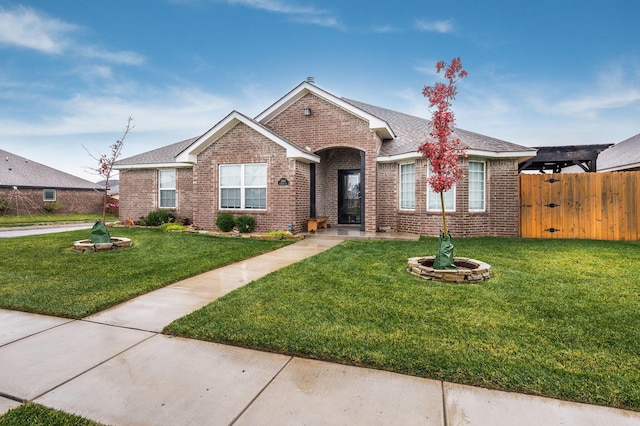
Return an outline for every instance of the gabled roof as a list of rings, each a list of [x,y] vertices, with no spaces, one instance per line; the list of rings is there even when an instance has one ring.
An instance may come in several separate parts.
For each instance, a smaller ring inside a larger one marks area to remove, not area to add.
[[[342,98],[347,102],[389,123],[396,135],[394,139],[384,142],[379,153],[379,161],[393,161],[400,158],[419,157],[418,148],[427,138],[429,131],[430,120],[383,108],[350,99]],[[454,134],[461,140],[464,145],[468,146],[467,155],[502,158],[517,158],[524,159],[532,157],[536,154],[535,148],[531,148],[461,129],[456,127]]]
[[[191,164],[180,164],[176,163],[176,156],[195,141],[199,137],[194,137],[166,146],[117,161],[114,166],[114,169],[147,168],[180,167],[191,167]]]
[[[286,149],[287,157],[306,162],[319,162],[319,158],[308,150],[274,132],[265,126],[271,120],[295,102],[310,93],[321,98],[369,123],[370,129],[378,134],[383,141],[377,160],[381,162],[421,157],[417,149],[425,140],[429,132],[429,120],[345,98],[339,98],[309,82],[303,82],[253,119],[234,111],[201,136],[121,160],[116,163],[115,169],[139,168],[190,167],[197,161],[197,155],[239,123],[243,123]],[[467,155],[494,158],[518,158],[521,162],[536,155],[535,148],[530,148],[464,130],[457,128],[455,134],[467,147]]]
[[[618,143],[600,153],[597,162],[597,171],[603,171],[630,170],[640,170],[640,134],[637,135]]]
[[[0,149],[0,187],[36,188],[65,189],[89,189],[98,190],[102,189],[97,184],[36,162]]]
[[[339,98],[309,82],[305,81],[300,84],[255,118],[259,122],[265,124],[284,110],[301,98],[310,93],[322,98],[327,101],[368,122],[370,129],[376,132],[383,140],[395,138],[395,134],[390,125],[385,120],[380,117],[374,115],[363,109],[355,107],[352,103],[348,102],[344,98]]]
[[[310,162],[319,163],[319,157],[278,135],[257,121],[250,118],[236,111],[234,111],[227,116],[203,135],[196,139],[180,153],[176,157],[176,161],[181,162],[188,162],[195,163],[197,160],[197,155],[241,122],[282,147],[285,148],[287,158],[292,158],[303,162],[312,163]]]

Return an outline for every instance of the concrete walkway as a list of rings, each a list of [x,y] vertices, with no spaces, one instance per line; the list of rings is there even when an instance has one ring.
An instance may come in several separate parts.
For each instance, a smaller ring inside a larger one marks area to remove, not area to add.
[[[301,424],[400,425],[640,425],[640,413],[483,389],[391,373],[312,360],[163,335],[158,332],[168,323],[253,280],[282,267],[325,250],[341,242],[337,239],[315,237],[246,261],[205,273],[143,296],[82,320],[71,320],[0,309],[0,414],[25,401],[32,401],[108,424],[123,425],[297,425]]]
[[[0,228],[0,238],[11,238],[25,236],[64,232],[75,230],[90,229],[93,227],[93,223],[82,223],[80,224],[66,224],[44,225],[39,225],[20,227],[16,227]]]

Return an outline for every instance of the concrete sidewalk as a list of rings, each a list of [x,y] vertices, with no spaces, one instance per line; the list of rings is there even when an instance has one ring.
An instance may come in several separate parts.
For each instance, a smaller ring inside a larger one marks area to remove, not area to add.
[[[32,401],[108,424],[123,425],[257,425],[339,424],[466,425],[640,425],[640,413],[483,389],[391,373],[312,360],[163,335],[157,332],[171,321],[260,276],[336,245],[340,240],[309,238],[293,245],[177,283],[82,320],[71,320],[0,309],[0,414],[24,401]]]

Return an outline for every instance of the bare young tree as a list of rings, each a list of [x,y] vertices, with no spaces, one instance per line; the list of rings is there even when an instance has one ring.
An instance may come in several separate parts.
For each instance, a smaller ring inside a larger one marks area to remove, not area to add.
[[[115,143],[110,146],[111,151],[110,155],[102,154],[98,157],[95,156],[85,148],[89,154],[98,164],[96,168],[91,168],[89,169],[95,172],[105,179],[105,184],[103,200],[102,222],[104,223],[106,218],[107,203],[108,197],[109,181],[112,175],[114,165],[121,153],[124,141],[129,132],[133,130],[134,126],[132,123],[133,119],[130,115],[128,119],[127,124],[121,137]]]

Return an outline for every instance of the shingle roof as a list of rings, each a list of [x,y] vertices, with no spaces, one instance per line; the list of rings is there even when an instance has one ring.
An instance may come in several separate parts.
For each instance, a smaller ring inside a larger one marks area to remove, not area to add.
[[[41,164],[0,149],[0,186],[5,187],[24,187],[47,188],[57,189],[61,188],[74,189],[101,189],[97,184],[50,167]]]
[[[416,152],[418,148],[426,139],[429,132],[429,120],[349,99],[341,98],[347,102],[383,120],[387,121],[397,136],[395,139],[385,142],[380,150],[379,156],[390,156]],[[514,152],[533,151],[534,149],[465,130],[456,127],[455,134],[470,149],[494,152]]]
[[[166,146],[117,161],[114,165],[119,166],[126,165],[153,164],[163,164],[175,162],[175,157],[200,137],[199,136],[188,139]]]
[[[628,168],[636,168],[640,166],[640,134],[637,135],[618,143],[600,153],[597,160],[597,167],[598,171],[617,170]]]
[[[387,123],[396,135],[395,139],[385,140],[378,155],[384,157],[417,152],[418,148],[425,140],[429,132],[429,120],[345,98],[341,98],[341,100]],[[118,168],[129,165],[166,164],[176,162],[176,157],[201,136],[199,136],[120,160],[115,163]],[[483,151],[501,153],[518,153],[535,151],[534,149],[465,130],[457,128],[455,134],[469,149]],[[272,130],[267,128],[258,121],[242,116],[275,134]],[[276,135],[298,149],[303,149],[296,144],[280,136]]]

